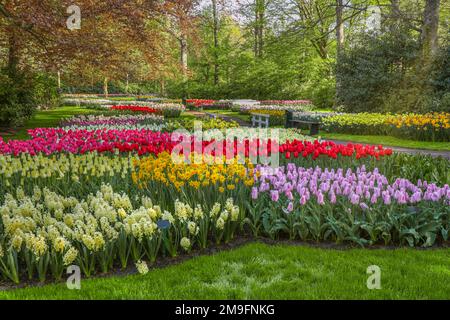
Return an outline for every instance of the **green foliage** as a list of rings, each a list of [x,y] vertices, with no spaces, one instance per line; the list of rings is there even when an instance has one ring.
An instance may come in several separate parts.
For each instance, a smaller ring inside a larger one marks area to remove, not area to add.
[[[418,56],[419,48],[416,40],[411,33],[404,29],[395,29],[396,31],[387,32],[380,35],[374,35],[369,33],[360,35],[354,42],[352,47],[343,51],[336,66],[336,75],[338,83],[341,83],[337,95],[337,104],[343,106],[347,112],[380,111],[391,111],[396,112],[413,110],[413,105],[417,97],[416,86],[411,87],[405,83],[403,92],[399,92],[399,86],[405,78],[405,74],[413,69]],[[393,100],[394,96],[401,97],[403,104],[398,104]],[[391,97],[387,105],[386,98],[389,94]]]
[[[35,102],[38,108],[43,109],[50,109],[60,106],[61,102],[57,81],[55,78],[45,73],[39,73],[35,76],[34,83],[34,94]]]
[[[60,102],[60,95],[57,88],[57,83],[54,78],[45,73],[39,73],[35,74],[28,72],[15,70],[13,74],[2,69],[0,73],[0,126],[20,126],[24,124],[26,120],[32,116],[36,108],[45,109],[53,108],[59,106]]]
[[[4,70],[0,71],[0,126],[15,126],[23,124],[26,119],[32,116],[36,106],[35,103],[33,78],[26,73],[18,72],[16,74],[12,75]]]

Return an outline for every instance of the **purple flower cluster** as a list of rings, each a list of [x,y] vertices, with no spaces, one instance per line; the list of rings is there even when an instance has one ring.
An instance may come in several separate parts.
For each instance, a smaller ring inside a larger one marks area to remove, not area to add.
[[[354,172],[350,169],[346,170],[340,169],[303,168],[291,163],[286,166],[275,169],[259,166],[255,170],[256,185],[252,190],[251,197],[255,200],[259,198],[260,194],[269,193],[272,201],[277,202],[283,194],[289,201],[287,212],[293,212],[295,200],[298,196],[300,206],[315,199],[318,205],[324,205],[327,199],[333,205],[341,199],[348,200],[351,204],[360,206],[364,210],[369,210],[371,206],[379,204],[389,205],[393,203],[412,205],[424,201],[436,202],[441,201],[450,204],[450,186],[439,187],[434,184],[420,181],[415,184],[406,179],[398,179],[390,185],[387,178],[376,169],[372,172],[367,172],[364,166]]]
[[[88,115],[76,116],[66,120],[61,123],[59,127],[70,127],[77,126],[81,127],[94,126],[118,126],[137,125],[142,123],[151,122],[162,122],[164,117],[160,116],[151,114],[149,115],[145,114],[143,115],[121,115],[115,116],[93,115]]]
[[[81,126],[79,127],[86,126],[108,125],[112,126],[119,125],[135,125],[141,122],[141,120],[135,119],[104,119],[102,120],[94,120],[90,121],[86,120],[85,121],[81,120],[70,120],[65,122],[61,124],[62,127],[71,126]]]

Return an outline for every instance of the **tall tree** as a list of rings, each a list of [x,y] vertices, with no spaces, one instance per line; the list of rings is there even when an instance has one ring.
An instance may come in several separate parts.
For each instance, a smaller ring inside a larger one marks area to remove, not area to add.
[[[421,39],[424,57],[430,57],[434,56],[438,49],[438,36],[439,20],[439,16],[440,0],[426,0],[426,2],[423,17],[423,23],[421,35]]]
[[[217,0],[212,0],[213,23],[213,30],[214,52],[214,85],[217,85],[219,81],[219,59],[218,55],[219,47],[219,41],[218,37],[219,27],[219,22],[218,11]]]

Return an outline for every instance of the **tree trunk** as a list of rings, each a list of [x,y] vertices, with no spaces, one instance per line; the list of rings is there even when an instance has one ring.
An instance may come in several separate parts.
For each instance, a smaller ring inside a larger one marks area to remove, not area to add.
[[[125,93],[128,93],[129,89],[129,75],[127,72],[126,77],[126,82]]]
[[[188,49],[187,36],[184,34],[183,34],[180,39],[180,56],[182,69],[183,79],[185,81],[187,80],[188,62]]]
[[[336,0],[336,29],[337,49],[337,56],[339,57],[340,54],[344,44],[345,38],[345,33],[343,19],[343,0]]]
[[[105,77],[104,80],[104,87],[103,85],[104,92],[104,96],[107,98],[109,96],[108,89],[108,77]]]
[[[160,81],[160,92],[162,96],[165,96],[165,81],[166,80],[162,79]]]
[[[255,42],[254,46],[255,56],[258,57],[262,57],[263,53],[264,41],[264,33],[265,13],[265,9],[266,5],[264,0],[255,0],[255,26],[254,30],[255,34]]]
[[[57,77],[58,89],[61,90],[61,73],[59,70],[57,73]]]
[[[391,11],[394,19],[397,20],[400,18],[400,0],[391,0]]]
[[[264,0],[259,0],[261,1],[259,11],[259,55],[261,58],[263,54],[264,42],[264,34],[265,14],[265,5]]]
[[[423,54],[424,58],[428,59],[435,55],[438,49],[438,36],[439,18],[439,14],[440,0],[427,0],[424,11],[423,24],[421,38]]]
[[[336,0],[336,38],[337,42],[336,65],[337,65],[336,69],[339,70],[340,63],[340,59],[343,50],[345,38],[345,33],[343,19],[343,0]],[[342,84],[340,80],[339,72],[336,70],[336,88],[335,103],[335,107],[338,107],[339,103],[338,104],[341,86],[342,88]]]
[[[14,76],[17,72],[17,70],[19,62],[19,52],[18,41],[16,32],[12,27],[9,32],[8,41],[9,50],[8,55],[8,71],[10,75],[10,76]]]
[[[219,48],[218,39],[218,30],[219,26],[218,15],[217,4],[217,0],[212,0],[213,12],[213,27],[214,47],[214,85],[217,85],[219,81],[219,71],[218,52]]]
[[[255,5],[255,16],[254,35],[254,53],[255,57],[258,57],[259,49],[259,40],[258,42],[259,36],[259,21],[258,6],[259,2],[260,1],[256,0]]]

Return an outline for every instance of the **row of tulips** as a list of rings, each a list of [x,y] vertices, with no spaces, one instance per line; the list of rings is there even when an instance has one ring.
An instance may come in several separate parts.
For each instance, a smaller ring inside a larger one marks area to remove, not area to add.
[[[60,127],[79,127],[100,126],[131,125],[145,124],[154,123],[162,123],[165,119],[161,116],[150,114],[137,114],[135,115],[119,115],[115,116],[95,115],[85,115],[75,116],[69,119],[64,120],[60,123]]]
[[[158,110],[154,108],[146,106],[142,106],[124,105],[117,105],[115,106],[111,106],[111,110],[129,111],[134,112],[144,113],[155,114],[159,111]]]
[[[62,128],[39,128],[28,131],[32,139],[23,141],[19,140],[0,141],[0,154],[9,154],[18,155],[22,153],[27,153],[34,155],[41,153],[48,155],[55,153],[65,152],[79,154],[95,151],[102,152],[136,152],[141,155],[146,154],[158,154],[165,151],[169,152],[187,137],[180,137],[176,139],[169,133],[164,133],[145,130],[99,130],[95,131],[83,130],[66,130]],[[382,145],[377,148],[373,146],[355,144],[339,145],[329,141],[320,142],[316,139],[315,142],[294,140],[279,145],[278,141],[254,139],[239,142],[236,140],[232,141],[224,140],[221,144],[214,141],[201,141],[202,150],[213,144],[217,144],[224,154],[236,156],[242,147],[246,157],[250,155],[270,154],[270,150],[275,150],[278,146],[280,151],[287,159],[301,157],[306,158],[310,156],[315,159],[323,155],[333,158],[340,156],[361,158],[372,157],[378,159],[392,154],[392,149],[383,149]],[[191,140],[192,146],[189,150],[194,150],[194,135],[186,138]],[[255,151],[251,145],[259,146]]]
[[[419,181],[415,184],[405,179],[397,179],[392,183],[376,169],[370,173],[363,167],[353,171],[349,169],[328,170],[298,167],[292,163],[284,167],[275,169],[264,167],[257,167],[255,176],[257,183],[252,189],[252,200],[247,203],[249,216],[245,219],[256,237],[262,233],[274,239],[286,234],[292,239],[344,242],[352,242],[362,245],[371,245],[381,243],[388,245],[393,243],[412,246],[432,246],[438,241],[448,241],[450,228],[450,186],[439,187],[435,184]]]

